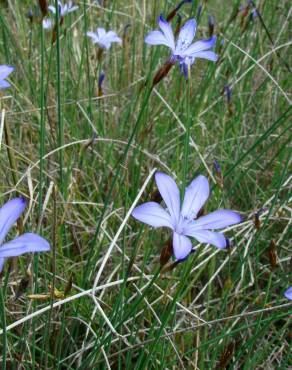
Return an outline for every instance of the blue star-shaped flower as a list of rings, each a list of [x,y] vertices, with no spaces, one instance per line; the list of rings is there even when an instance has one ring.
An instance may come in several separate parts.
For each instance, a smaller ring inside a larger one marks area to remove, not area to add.
[[[160,15],[158,23],[161,30],[155,30],[150,32],[145,38],[145,43],[152,45],[165,45],[171,49],[171,59],[172,63],[179,62],[181,70],[185,77],[188,78],[190,66],[193,64],[196,58],[201,58],[210,60],[215,62],[218,58],[217,54],[210,50],[215,45],[216,39],[216,35],[207,40],[202,40],[192,43],[195,35],[197,25],[195,19],[191,19],[184,24],[179,33],[176,43],[175,42],[174,35],[170,24]]]

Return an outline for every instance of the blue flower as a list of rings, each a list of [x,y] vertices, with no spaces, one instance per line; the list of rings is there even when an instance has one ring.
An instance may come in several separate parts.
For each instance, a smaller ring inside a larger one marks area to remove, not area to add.
[[[192,43],[195,35],[197,25],[195,19],[188,20],[181,29],[178,36],[176,43],[175,42],[173,31],[169,23],[160,15],[158,23],[161,30],[155,30],[150,32],[145,38],[145,43],[152,45],[165,45],[171,49],[171,60],[173,63],[177,62],[180,64],[180,68],[185,77],[188,78],[190,66],[193,64],[196,58],[201,58],[210,60],[215,62],[218,58],[217,54],[210,50],[216,44],[216,35],[207,40],[202,40]]]
[[[177,261],[184,260],[192,251],[192,243],[189,237],[193,237],[201,243],[206,243],[211,244],[220,249],[226,248],[228,244],[223,234],[219,232],[209,231],[223,228],[241,222],[243,218],[237,213],[230,210],[221,209],[204,216],[198,217],[199,212],[209,197],[209,186],[207,178],[201,175],[194,179],[188,187],[186,188],[182,205],[180,201],[180,192],[174,180],[166,174],[156,171],[155,178],[158,189],[166,205],[166,210],[159,204],[153,201],[145,203],[135,208],[132,213],[133,217],[142,222],[154,227],[167,227],[173,231],[173,247],[174,255]]]
[[[97,44],[102,49],[109,49],[111,45],[111,43],[116,42],[120,44],[122,43],[122,39],[119,37],[117,35],[114,31],[110,31],[106,32],[107,31],[103,28],[97,28],[97,32],[92,32],[90,31],[85,34],[91,38],[92,38],[93,42]]]
[[[42,23],[43,29],[48,30],[52,29],[53,25],[53,23],[51,19],[49,18],[43,18]]]
[[[0,65],[0,89],[2,89],[10,87],[10,85],[5,79],[13,72],[14,68],[14,67],[6,65]]]
[[[13,225],[21,215],[26,207],[26,203],[24,198],[14,198],[3,205],[0,211],[0,273],[1,273],[6,258],[18,256],[30,252],[36,252],[49,251],[50,247],[49,243],[42,237],[34,233],[25,233],[9,242],[3,244],[4,239]]]
[[[59,16],[62,17],[63,17],[67,14],[72,12],[78,9],[79,8],[77,5],[73,5],[72,1],[70,1],[64,5],[63,5],[61,1],[58,1],[59,12]],[[56,10],[55,6],[51,5],[47,8],[54,14],[56,14]]]

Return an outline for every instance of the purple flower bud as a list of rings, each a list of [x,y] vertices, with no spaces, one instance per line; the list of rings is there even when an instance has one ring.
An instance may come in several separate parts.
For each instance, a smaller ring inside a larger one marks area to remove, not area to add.
[[[256,213],[256,214],[258,217],[262,214],[268,209],[264,207],[262,208],[260,208]]]
[[[208,21],[209,27],[214,27],[215,23],[215,19],[214,16],[210,15],[208,17]]]
[[[29,9],[27,13],[26,12],[26,16],[29,20],[31,23],[33,20],[33,13],[32,9]]]
[[[225,85],[224,89],[226,94],[228,104],[232,103],[231,102],[232,90],[229,85]]]
[[[102,71],[99,76],[98,83],[98,88],[101,89],[102,87],[103,82],[105,77],[105,73]]]
[[[195,17],[200,18],[202,10],[202,5],[199,5],[197,9],[197,16]]]
[[[209,33],[210,38],[213,35],[214,31],[215,24],[215,20],[214,16],[210,15],[209,17],[208,15],[208,19]]]
[[[254,218],[254,225],[257,231],[258,230],[259,230],[261,226],[261,222],[259,218],[259,214],[257,213],[255,213]]]
[[[125,38],[127,36],[129,29],[131,26],[131,24],[129,23],[125,25],[123,32],[123,38]]]
[[[215,159],[213,163],[214,169],[217,174],[221,174],[221,168],[217,160]]]

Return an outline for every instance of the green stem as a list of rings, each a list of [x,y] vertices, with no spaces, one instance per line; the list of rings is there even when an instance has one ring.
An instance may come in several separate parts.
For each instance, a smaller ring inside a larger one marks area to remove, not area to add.
[[[44,162],[43,158],[45,154],[45,87],[45,82],[44,59],[44,31],[41,23],[40,27],[41,37],[41,80],[40,103],[40,108],[41,112],[40,123],[40,149],[39,153],[40,157],[40,162],[39,185],[39,217],[40,217],[42,209],[43,187],[43,178],[44,166]]]
[[[57,68],[57,108],[58,130],[58,146],[63,148],[64,142],[64,134],[63,119],[61,109],[61,66],[60,43],[60,22],[59,5],[57,0],[55,0],[56,15],[55,19],[56,29],[56,46]],[[62,195],[64,195],[63,169],[63,150],[59,150],[59,155],[60,187]]]
[[[186,129],[184,139],[184,159],[183,168],[182,189],[182,200],[184,196],[187,179],[188,167],[189,148],[190,132],[190,100],[191,86],[189,82],[188,84],[188,91],[186,99],[186,114],[187,112]]]

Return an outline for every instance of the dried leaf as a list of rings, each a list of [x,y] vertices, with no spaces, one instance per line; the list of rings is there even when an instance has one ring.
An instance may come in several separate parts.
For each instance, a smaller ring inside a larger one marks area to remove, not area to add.
[[[163,246],[160,257],[160,266],[162,267],[168,263],[173,253],[172,239],[169,239],[167,243]]]
[[[276,247],[276,245],[274,241],[275,240],[271,240],[269,247],[268,254],[269,252],[270,269],[273,270],[277,267],[278,264],[277,260],[278,262]]]

